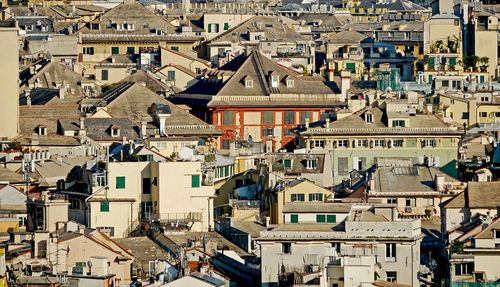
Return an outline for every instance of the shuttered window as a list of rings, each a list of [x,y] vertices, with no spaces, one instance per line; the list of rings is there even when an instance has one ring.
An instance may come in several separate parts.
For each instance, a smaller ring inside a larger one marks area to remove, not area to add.
[[[336,215],[327,215],[327,223],[336,223]]]
[[[324,223],[326,219],[325,220],[325,215],[323,215],[317,214],[316,217],[316,222],[319,223]]]
[[[274,123],[274,112],[272,111],[264,111],[263,114],[263,124],[266,125],[273,125]]]
[[[191,175],[192,184],[191,187],[200,187],[200,175]]]
[[[109,212],[109,203],[110,202],[104,201],[100,203],[100,211],[103,212]]]
[[[311,119],[311,111],[302,111],[301,114],[301,122],[303,125],[306,121],[306,119],[307,117],[310,121]]]
[[[234,125],[234,111],[224,111],[223,114],[223,124],[226,125]]]
[[[298,223],[298,214],[291,214],[291,223]]]
[[[285,111],[284,116],[284,124],[288,125],[292,125],[295,124],[295,111]]]
[[[121,176],[122,177],[116,177],[116,188],[119,189],[124,189],[125,187],[125,177]]]

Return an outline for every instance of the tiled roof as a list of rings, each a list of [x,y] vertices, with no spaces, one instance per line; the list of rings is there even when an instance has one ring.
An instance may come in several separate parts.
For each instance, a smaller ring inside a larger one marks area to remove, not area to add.
[[[500,206],[500,181],[494,182],[474,182],[470,181],[468,185],[467,189],[453,198],[445,204],[444,208],[462,208],[466,207],[473,208],[496,208]]]
[[[370,38],[366,35],[355,31],[341,31],[326,39],[327,42],[331,43],[340,44],[344,44],[348,43],[353,44],[358,44],[363,40],[367,38]]]

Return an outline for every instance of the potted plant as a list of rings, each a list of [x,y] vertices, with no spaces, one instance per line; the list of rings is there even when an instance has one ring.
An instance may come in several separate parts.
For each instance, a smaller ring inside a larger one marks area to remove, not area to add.
[[[489,61],[489,58],[487,57],[481,57],[479,60],[479,61],[481,64],[480,66],[481,72],[486,72],[487,68],[488,70],[489,63],[488,65]]]

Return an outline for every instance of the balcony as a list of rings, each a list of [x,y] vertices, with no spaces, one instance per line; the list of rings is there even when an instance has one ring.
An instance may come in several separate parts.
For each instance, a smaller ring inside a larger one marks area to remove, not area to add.
[[[203,216],[202,212],[187,212],[183,213],[160,213],[159,215],[155,214],[151,214],[151,219],[156,220],[158,220],[163,223],[183,223],[200,222],[203,220]]]
[[[400,216],[407,217],[419,217],[417,218],[424,217],[428,217],[432,216],[433,211],[433,207],[432,206],[424,207],[410,207],[409,206],[402,208],[398,208],[398,212]]]
[[[229,204],[232,208],[241,209],[256,209],[260,208],[260,200],[256,200],[238,199],[229,199]]]

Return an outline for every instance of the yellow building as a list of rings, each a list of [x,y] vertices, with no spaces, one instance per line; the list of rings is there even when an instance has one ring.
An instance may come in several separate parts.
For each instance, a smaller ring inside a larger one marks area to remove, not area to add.
[[[267,200],[270,207],[270,220],[272,224],[284,224],[284,219],[283,210],[286,205],[290,203],[315,203],[320,204],[329,201],[333,201],[334,197],[334,193],[328,189],[315,184],[308,180],[295,180],[270,190]]]
[[[214,215],[217,217],[230,217],[237,221],[255,221],[256,216],[260,216],[261,199],[263,192],[267,187],[268,180],[266,176],[261,175],[259,171],[252,169],[235,175],[226,179],[215,183],[214,186],[217,196],[214,200],[214,206],[215,210]]]
[[[488,124],[497,123],[500,119],[500,103],[480,103],[477,107],[478,123],[481,124]]]

